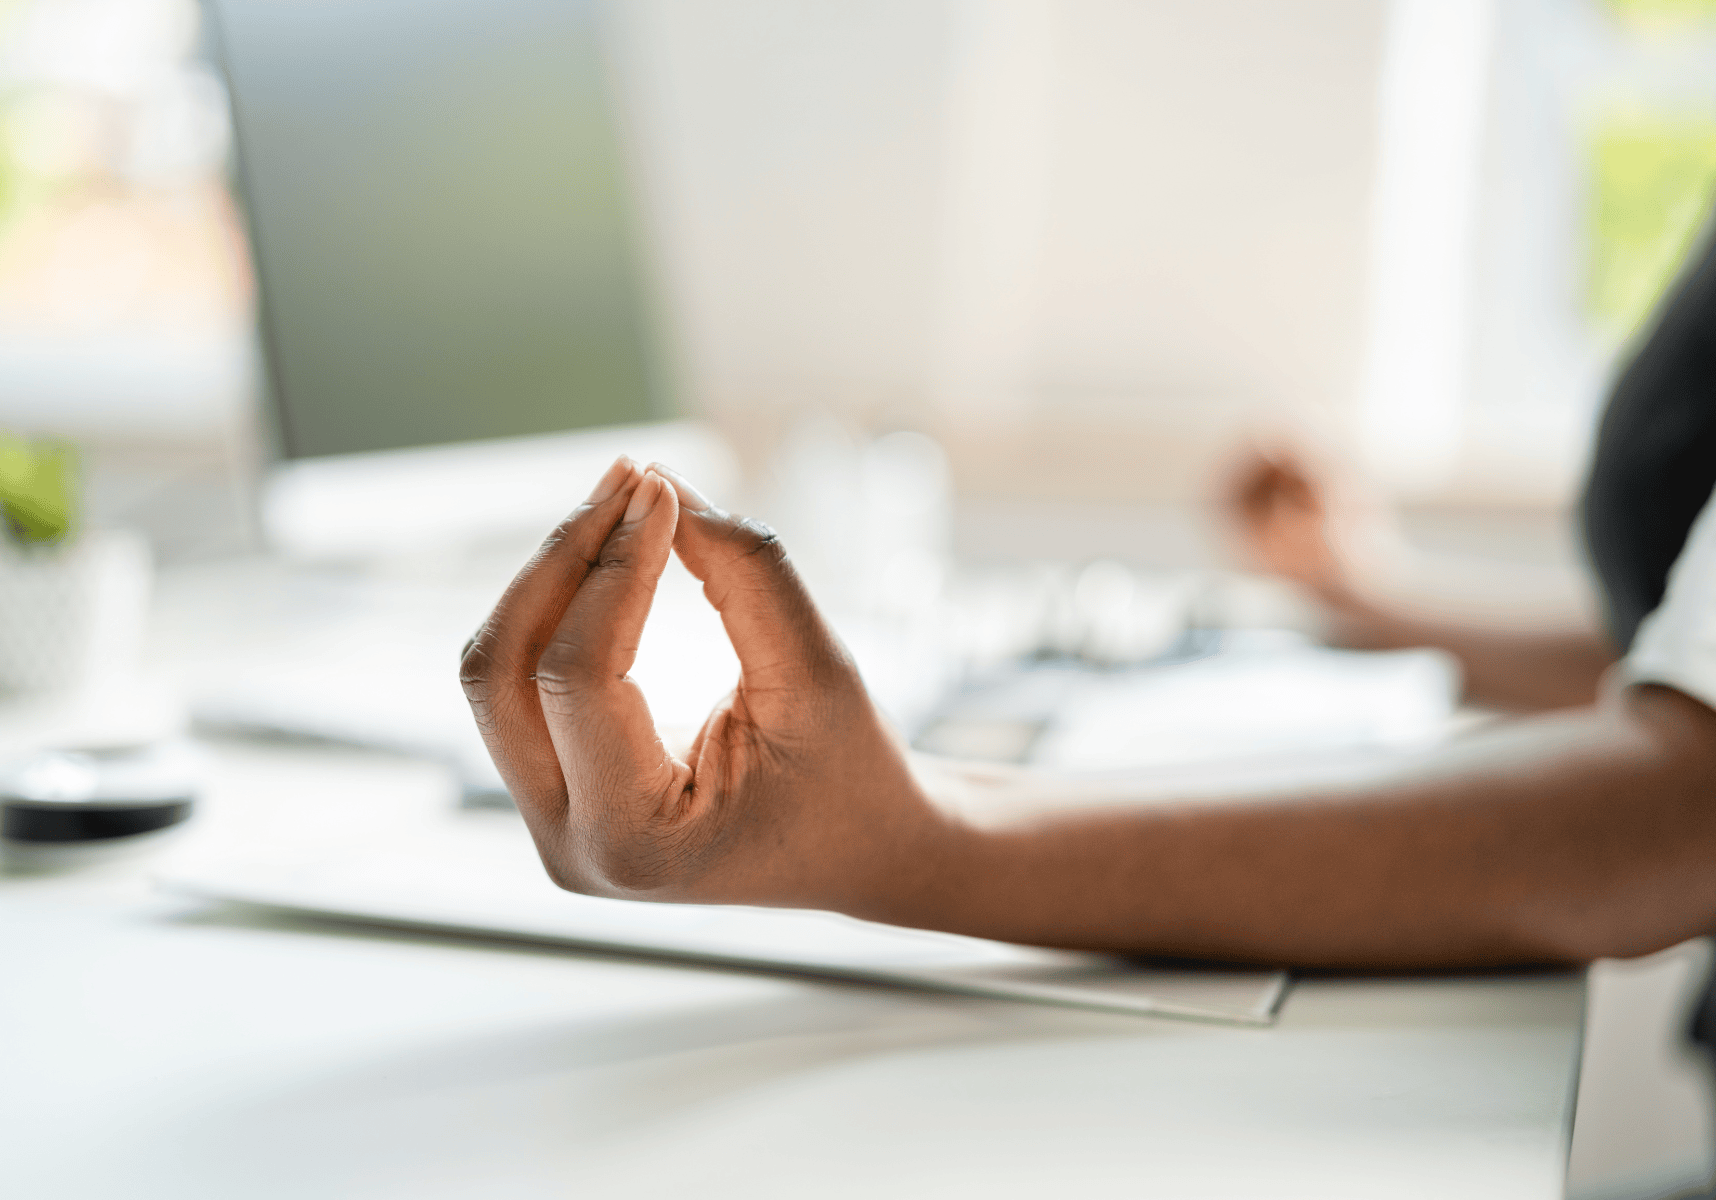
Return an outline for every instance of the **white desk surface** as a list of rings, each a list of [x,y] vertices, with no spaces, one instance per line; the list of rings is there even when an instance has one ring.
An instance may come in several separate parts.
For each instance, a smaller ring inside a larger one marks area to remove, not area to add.
[[[1579,1052],[1584,980],[1579,975],[1300,981],[1274,1030],[1245,1030],[684,969],[345,928],[154,895],[143,860],[55,876],[0,878],[0,1192],[26,1200],[452,1197],[1044,1197],[1553,1197],[1561,1195]],[[356,752],[216,745],[212,787],[192,839],[304,841],[337,829],[371,836],[404,812],[443,801],[450,785],[436,768]]]

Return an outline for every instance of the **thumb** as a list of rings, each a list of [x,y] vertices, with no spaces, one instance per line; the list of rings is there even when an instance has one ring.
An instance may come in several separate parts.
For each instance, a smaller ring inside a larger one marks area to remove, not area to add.
[[[789,688],[856,680],[856,671],[842,646],[823,620],[775,532],[763,523],[715,508],[683,476],[657,463],[650,468],[674,485],[681,507],[673,547],[688,570],[703,583],[705,596],[720,615],[740,661],[746,685],[754,689]]]

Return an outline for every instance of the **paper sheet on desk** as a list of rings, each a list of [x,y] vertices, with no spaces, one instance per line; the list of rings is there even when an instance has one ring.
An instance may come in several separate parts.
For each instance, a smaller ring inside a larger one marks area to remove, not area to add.
[[[1282,971],[1160,970],[1105,956],[1051,951],[859,921],[831,913],[763,908],[654,904],[584,897],[561,892],[547,880],[517,820],[498,815],[466,817],[394,845],[317,858],[207,861],[180,865],[159,880],[168,890],[205,898],[243,902],[364,922],[633,954],[720,967],[899,985],[911,988],[1118,1012],[1246,1025],[1271,1024],[1289,982]]]
[[[946,716],[983,730],[984,723],[1043,728],[1022,758],[1031,765],[1062,772],[1095,773],[1320,756],[1357,751],[1411,749],[1433,743],[1445,734],[1459,691],[1458,673],[1449,657],[1431,649],[1367,654],[1316,647],[1292,635],[1254,633],[1226,636],[1235,646],[1209,657],[1182,664],[1105,672],[1054,664],[1026,665],[950,701]]]

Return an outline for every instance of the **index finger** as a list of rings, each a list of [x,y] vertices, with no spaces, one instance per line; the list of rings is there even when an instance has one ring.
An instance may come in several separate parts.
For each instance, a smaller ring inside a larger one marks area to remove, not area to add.
[[[606,472],[586,501],[561,522],[513,580],[463,655],[460,680],[486,745],[504,782],[527,816],[536,810],[556,811],[564,804],[565,788],[539,701],[535,679],[536,663],[610,533],[618,523],[643,475],[635,462],[623,455]]]
[[[857,679],[850,659],[821,616],[774,532],[766,526],[716,508],[685,479],[660,463],[649,468],[672,482],[685,513],[676,530],[675,548],[686,568],[703,583],[706,597],[719,614],[741,664],[744,687],[753,695],[791,696],[795,687],[808,683],[827,685]]]

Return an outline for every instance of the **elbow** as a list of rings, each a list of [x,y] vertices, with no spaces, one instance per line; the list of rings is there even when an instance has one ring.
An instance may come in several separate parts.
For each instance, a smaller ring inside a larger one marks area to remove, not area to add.
[[[1716,711],[1683,694],[1667,688],[1633,687],[1622,697],[1609,758],[1596,773],[1604,786],[1594,787],[1562,833],[1549,877],[1536,876],[1546,887],[1516,911],[1514,930],[1542,961],[1572,964],[1650,955],[1716,930]]]
[[[1660,878],[1638,888],[1593,888],[1590,892],[1563,901],[1559,911],[1516,923],[1514,941],[1521,953],[1518,961],[1563,966],[1583,966],[1601,959],[1630,959],[1652,955],[1712,931],[1711,911],[1716,911],[1716,898],[1705,881],[1688,881],[1689,887],[1663,887]]]
[[[1616,930],[1603,923],[1592,923],[1587,926],[1554,931],[1541,931],[1539,935],[1524,941],[1522,961],[1548,966],[1582,967],[1602,959],[1631,959],[1658,953],[1697,935],[1699,930],[1678,935],[1656,930]]]

